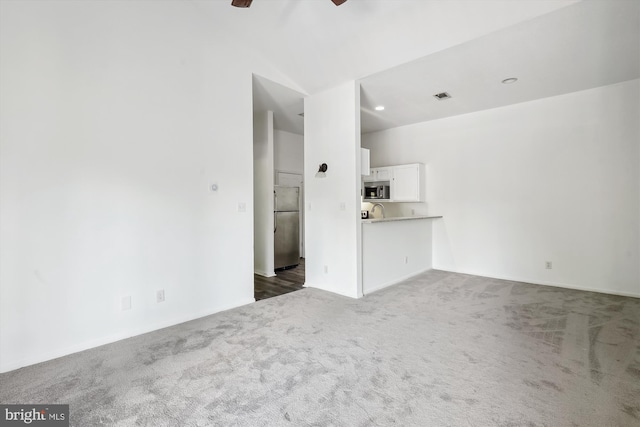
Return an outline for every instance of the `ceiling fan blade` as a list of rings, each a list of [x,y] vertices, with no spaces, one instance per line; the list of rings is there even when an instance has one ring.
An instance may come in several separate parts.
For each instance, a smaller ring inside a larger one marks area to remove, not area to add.
[[[251,6],[252,0],[232,0],[231,5],[232,3],[232,6],[243,8],[247,8]],[[345,1],[347,0],[343,0]]]
[[[232,0],[231,4],[236,7],[243,8],[249,8],[253,0]],[[340,6],[348,0],[331,0],[336,6]]]

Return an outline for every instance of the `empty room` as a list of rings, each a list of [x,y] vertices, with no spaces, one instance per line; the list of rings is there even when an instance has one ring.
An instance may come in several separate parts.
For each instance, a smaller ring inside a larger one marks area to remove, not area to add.
[[[640,426],[640,1],[627,0],[0,0],[0,425],[135,426]]]

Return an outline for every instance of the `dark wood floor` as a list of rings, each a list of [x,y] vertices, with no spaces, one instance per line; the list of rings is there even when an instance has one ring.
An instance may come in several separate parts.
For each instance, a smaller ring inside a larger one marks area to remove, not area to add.
[[[294,268],[275,272],[277,276],[269,278],[254,274],[254,297],[256,301],[284,294],[302,289],[305,281],[305,262],[304,258],[300,258],[300,264]]]

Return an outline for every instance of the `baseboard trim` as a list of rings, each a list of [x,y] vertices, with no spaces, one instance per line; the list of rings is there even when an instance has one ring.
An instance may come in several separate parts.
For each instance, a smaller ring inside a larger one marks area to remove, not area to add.
[[[254,270],[254,273],[259,275],[263,277],[273,277],[277,275],[273,272],[270,273],[258,270]]]
[[[317,285],[305,282],[304,287],[307,288],[313,288],[333,293],[342,296],[356,299],[360,297],[356,294],[358,293],[350,294],[339,291],[334,288],[332,288],[322,285]]]
[[[363,294],[365,296],[383,289],[409,279],[426,272],[432,270],[432,268],[428,268],[423,270],[400,277],[384,283],[375,287],[376,288],[369,289],[366,293],[364,290],[364,283],[363,286]]]
[[[488,275],[474,272],[459,270],[452,270],[434,267],[433,269],[447,272],[472,275],[502,280],[526,283],[538,285],[584,291],[606,294],[627,297],[640,298],[640,293],[631,293],[622,291],[610,290],[606,290],[587,287],[555,282],[549,282],[534,280],[513,277]]]
[[[178,317],[168,321],[159,322],[146,326],[127,331],[75,345],[56,351],[44,353],[13,362],[0,366],[0,373],[4,373],[36,364],[45,362],[62,357],[101,346],[109,344],[125,339],[152,332],[208,316],[255,302],[255,298],[249,298],[236,303],[223,306],[191,315]]]

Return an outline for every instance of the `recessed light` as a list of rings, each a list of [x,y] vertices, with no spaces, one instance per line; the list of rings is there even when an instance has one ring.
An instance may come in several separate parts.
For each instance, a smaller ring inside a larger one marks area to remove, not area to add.
[[[375,109],[377,111],[382,111],[386,108],[384,106],[380,105],[381,106],[376,106]]]
[[[510,78],[507,78],[503,80],[502,81],[503,84],[512,84],[518,81],[518,79],[514,77]]]

